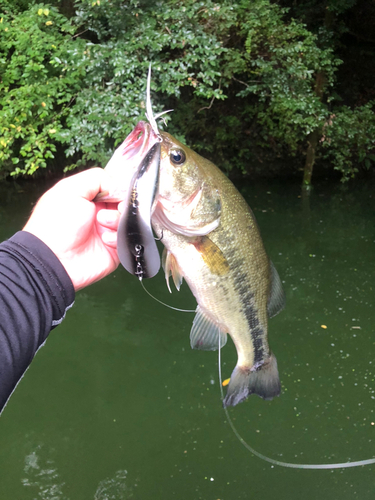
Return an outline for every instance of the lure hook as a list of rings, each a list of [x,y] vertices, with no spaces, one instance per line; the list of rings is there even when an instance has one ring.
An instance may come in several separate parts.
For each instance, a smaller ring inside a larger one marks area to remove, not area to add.
[[[153,114],[151,100],[151,64],[150,62],[149,67],[147,80],[146,101],[146,117],[150,124],[153,131],[157,137],[160,143],[163,140],[157,126],[156,119],[160,118],[163,115],[174,110],[169,110],[161,112],[154,116]],[[164,117],[163,119],[165,124]]]

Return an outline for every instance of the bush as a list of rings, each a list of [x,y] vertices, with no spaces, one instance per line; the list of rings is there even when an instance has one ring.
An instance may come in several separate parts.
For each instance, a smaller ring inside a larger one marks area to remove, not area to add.
[[[322,145],[324,146],[323,157],[331,162],[334,168],[342,173],[342,181],[345,181],[356,176],[360,169],[369,170],[375,163],[375,102],[373,101],[363,106],[352,109],[346,106],[342,106],[330,116],[323,129]]]
[[[0,0],[2,14],[0,28],[0,128],[1,132],[0,147],[0,157],[1,175],[33,174],[39,167],[46,167],[47,161],[54,157],[58,135],[65,126],[65,120],[75,96],[81,85],[82,77],[72,58],[73,51],[67,51],[67,46],[84,46],[82,40],[73,40],[74,29],[68,20],[57,12],[54,7],[43,4],[34,5],[22,12],[18,12],[10,3]]]
[[[3,16],[0,25],[0,125],[2,132],[0,143],[0,169],[3,175],[30,174],[53,158],[58,144],[64,144],[66,156],[76,162],[66,168],[89,163],[105,165],[115,146],[123,140],[139,119],[144,119],[146,78],[149,61],[153,63],[152,96],[154,111],[174,108],[173,119],[168,115],[169,131],[215,161],[220,166],[228,171],[235,168],[247,173],[256,158],[268,173],[268,158],[305,154],[308,136],[314,131],[324,131],[319,146],[322,157],[330,160],[346,179],[356,173],[355,162],[366,167],[373,161],[373,144],[364,124],[374,124],[373,105],[353,109],[333,106],[336,69],[340,62],[333,50],[332,33],[323,27],[319,36],[289,16],[288,11],[267,0],[224,0],[151,2],[147,0],[75,0],[75,17],[68,20],[52,6],[42,4],[16,8],[14,3],[0,0]]]

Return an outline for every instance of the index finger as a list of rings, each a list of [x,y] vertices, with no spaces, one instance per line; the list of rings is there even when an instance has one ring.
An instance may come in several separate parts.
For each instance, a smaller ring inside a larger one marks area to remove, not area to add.
[[[91,201],[103,190],[103,185],[108,183],[108,176],[103,168],[95,167],[71,176],[60,181],[57,186],[60,189],[66,191],[66,196],[75,195]]]

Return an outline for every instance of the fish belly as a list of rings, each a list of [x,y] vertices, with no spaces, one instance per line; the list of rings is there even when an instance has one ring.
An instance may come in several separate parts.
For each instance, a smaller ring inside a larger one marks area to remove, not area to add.
[[[260,296],[259,291],[252,290],[247,270],[241,266],[241,258],[228,255],[226,261],[231,260],[224,270],[206,260],[196,243],[196,239],[174,234],[164,229],[158,228],[154,224],[157,234],[162,235],[162,242],[173,255],[179,267],[180,274],[184,277],[200,307],[212,321],[218,325],[221,331],[230,335],[236,347],[238,355],[238,364],[250,369],[256,364],[260,364],[269,354],[267,338],[267,322],[263,322],[259,319],[260,315],[267,320],[266,314],[258,314],[257,296]],[[266,308],[266,296],[263,301]],[[211,234],[209,239],[211,242],[213,238]],[[212,244],[217,247],[216,243]]]

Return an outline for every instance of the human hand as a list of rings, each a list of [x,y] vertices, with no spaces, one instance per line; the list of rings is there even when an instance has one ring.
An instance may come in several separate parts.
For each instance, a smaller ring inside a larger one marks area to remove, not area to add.
[[[116,248],[117,230],[120,214],[117,208],[117,204],[100,202],[96,204],[92,201],[99,192],[105,190],[109,181],[105,170],[98,168],[91,169],[64,179],[58,183],[40,198],[24,230],[35,235],[47,245],[59,259],[70,277],[76,291],[97,281],[114,271],[119,264]]]

